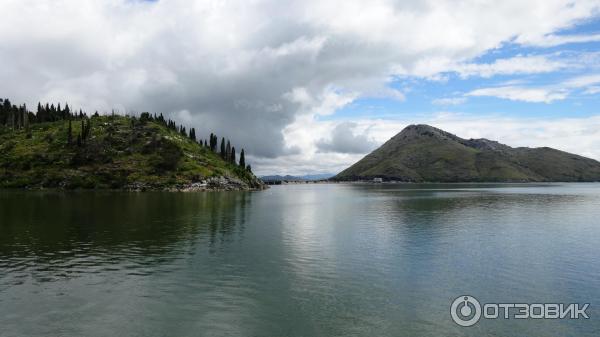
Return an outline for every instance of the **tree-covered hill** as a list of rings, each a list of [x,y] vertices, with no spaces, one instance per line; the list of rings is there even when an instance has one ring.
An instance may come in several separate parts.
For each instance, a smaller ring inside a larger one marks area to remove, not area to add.
[[[143,113],[138,117],[115,115],[100,115],[96,113],[89,117],[81,111],[75,113],[66,108],[39,105],[37,113],[28,112],[25,106],[18,107],[11,105],[8,100],[0,100],[0,187],[29,188],[108,188],[141,190],[150,189],[201,190],[258,189],[265,186],[252,172],[250,166],[245,164],[245,152],[241,149],[238,160],[235,148],[224,138],[219,139],[212,133],[207,140],[198,140],[194,129],[187,130],[162,116]]]

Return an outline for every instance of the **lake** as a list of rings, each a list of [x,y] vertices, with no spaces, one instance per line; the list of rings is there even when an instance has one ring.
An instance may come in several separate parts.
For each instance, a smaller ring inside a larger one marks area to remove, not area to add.
[[[396,185],[304,184],[277,186],[258,192],[163,193],[15,191],[0,191],[0,336],[378,336],[598,336],[600,324],[600,184],[402,184]],[[482,319],[472,327],[461,327],[452,321],[449,308],[453,300],[461,295],[471,295],[483,303],[590,303],[587,319],[570,320],[526,319]]]

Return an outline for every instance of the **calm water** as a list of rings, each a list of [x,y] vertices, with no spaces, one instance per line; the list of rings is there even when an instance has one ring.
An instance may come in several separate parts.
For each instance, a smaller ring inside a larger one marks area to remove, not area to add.
[[[306,185],[276,186],[264,192],[188,193],[48,192],[0,192],[0,336],[435,336],[599,336],[600,320],[600,184],[562,184],[556,185]],[[471,328],[458,327],[450,318],[450,302],[461,294],[471,294],[483,302],[527,303],[538,302],[591,303],[589,320],[483,320]]]

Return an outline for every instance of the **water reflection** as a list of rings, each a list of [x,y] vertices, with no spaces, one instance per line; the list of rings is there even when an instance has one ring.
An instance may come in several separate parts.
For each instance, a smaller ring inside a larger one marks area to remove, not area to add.
[[[143,275],[151,272],[153,264],[167,264],[180,257],[183,252],[193,252],[199,242],[213,253],[228,242],[243,239],[246,211],[252,202],[247,193],[145,193],[87,192],[5,192],[0,192],[0,257],[0,269],[5,277],[15,278],[32,277],[40,282],[75,276],[84,273],[100,273],[121,268],[129,270],[132,275]]]

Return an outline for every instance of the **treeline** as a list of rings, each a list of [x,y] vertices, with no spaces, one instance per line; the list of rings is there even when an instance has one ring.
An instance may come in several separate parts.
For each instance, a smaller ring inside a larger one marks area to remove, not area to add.
[[[60,104],[56,105],[46,103],[45,106],[38,102],[37,110],[35,113],[28,110],[25,104],[17,106],[12,104],[9,99],[4,99],[0,98],[0,125],[3,125],[13,129],[17,129],[28,128],[30,124],[63,120],[88,117],[80,110],[78,111],[72,111],[67,103],[63,109]]]
[[[36,115],[28,111],[25,104],[18,106],[10,104],[12,103],[7,99],[0,99],[0,124],[14,129],[29,128],[30,123],[36,119]]]
[[[37,110],[35,113],[28,110],[25,104],[17,106],[12,104],[9,99],[0,99],[0,124],[14,130],[18,130],[25,129],[30,137],[30,124],[68,120],[69,122],[67,140],[68,145],[84,146],[91,134],[91,122],[86,114],[81,110],[73,112],[67,103],[63,108],[59,105],[38,103]],[[231,144],[229,140],[222,137],[220,143],[220,147],[218,147],[219,140],[216,134],[211,133],[208,139],[201,139],[197,137],[195,128],[190,128],[189,131],[182,125],[177,126],[176,122],[170,119],[165,119],[162,113],[158,114],[151,114],[147,112],[142,112],[139,117],[139,121],[144,122],[150,121],[158,123],[174,131],[178,132],[183,136],[188,137],[195,142],[215,153],[219,154],[223,160],[247,170],[251,172],[251,166],[245,164],[245,156],[244,149],[240,150],[239,161],[236,157],[236,149]],[[73,132],[72,121],[81,120],[81,132],[74,137]],[[99,117],[97,110],[91,117]],[[132,117],[132,124],[136,117]],[[111,114],[115,115],[114,110]]]

